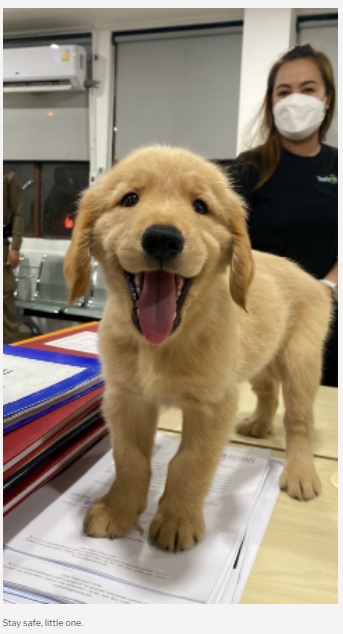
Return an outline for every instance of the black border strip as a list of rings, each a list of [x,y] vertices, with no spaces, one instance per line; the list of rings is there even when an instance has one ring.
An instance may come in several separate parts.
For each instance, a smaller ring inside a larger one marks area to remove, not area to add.
[[[86,32],[84,33],[69,33],[64,35],[62,34],[50,34],[26,37],[22,36],[17,37],[9,36],[7,39],[4,35],[3,41],[4,47],[9,47],[8,44],[20,44],[25,45],[29,43],[36,43],[43,42],[48,44],[50,42],[64,41],[73,40],[71,41],[89,39],[91,44],[92,38],[92,32]]]
[[[239,27],[243,28],[244,22],[243,20],[236,20],[236,21],[212,23],[207,23],[192,25],[178,25],[167,27],[162,27],[158,28],[117,31],[112,32],[112,44],[116,44],[116,38],[128,36],[141,35],[148,35],[181,32],[191,32],[204,30],[228,28]]]
[[[301,27],[301,23],[313,22],[317,22],[337,20],[338,22],[338,13],[328,13],[326,14],[306,15],[302,15],[297,17],[296,26],[298,32],[300,25]]]

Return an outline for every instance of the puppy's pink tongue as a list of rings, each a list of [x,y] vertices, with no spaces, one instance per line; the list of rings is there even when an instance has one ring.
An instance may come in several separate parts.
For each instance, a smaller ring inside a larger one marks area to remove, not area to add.
[[[160,344],[170,335],[173,326],[177,304],[175,275],[161,271],[154,271],[152,272],[145,272],[142,277],[141,286],[141,294],[138,302],[140,326],[145,337],[151,344]]]

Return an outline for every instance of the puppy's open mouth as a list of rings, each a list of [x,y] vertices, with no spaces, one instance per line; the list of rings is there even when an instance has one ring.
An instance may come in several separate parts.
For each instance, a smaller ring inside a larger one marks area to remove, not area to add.
[[[181,321],[181,310],[193,280],[161,270],[138,273],[134,275],[125,271],[125,275],[133,305],[133,311],[132,316],[134,324],[151,344],[160,344],[177,328]]]

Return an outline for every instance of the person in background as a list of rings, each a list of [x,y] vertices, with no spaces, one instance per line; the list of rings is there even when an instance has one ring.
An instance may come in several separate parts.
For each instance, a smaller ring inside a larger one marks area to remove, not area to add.
[[[338,252],[338,149],[323,143],[333,118],[336,94],[332,65],[325,55],[306,44],[296,46],[281,57],[271,68],[267,82],[267,89],[261,111],[262,116],[260,130],[262,144],[250,150],[242,152],[234,161],[230,170],[230,178],[235,189],[246,201],[248,226],[252,248],[292,259],[307,271],[325,284],[335,306],[333,323],[326,347],[323,364],[322,385],[338,387],[338,318],[337,314]]]
[[[16,289],[16,283],[13,271],[19,264],[20,252],[23,230],[23,195],[21,185],[15,173],[5,168],[3,171],[3,341],[8,344],[16,341],[21,338],[19,327],[14,293]]]

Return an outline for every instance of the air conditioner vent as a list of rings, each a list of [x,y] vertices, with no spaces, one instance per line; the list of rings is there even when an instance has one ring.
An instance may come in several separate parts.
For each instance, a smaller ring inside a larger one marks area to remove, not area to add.
[[[3,54],[3,86],[4,92],[32,92],[63,91],[85,91],[86,71],[86,51],[82,47],[69,45],[56,48],[48,47],[26,47],[14,49],[4,49]]]

